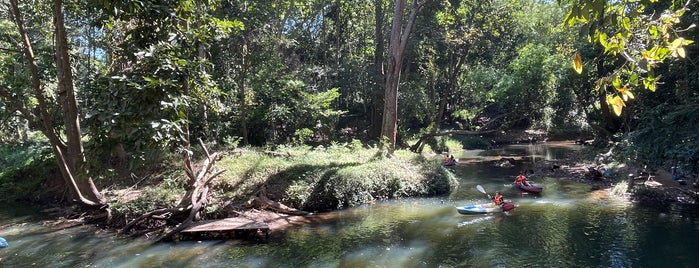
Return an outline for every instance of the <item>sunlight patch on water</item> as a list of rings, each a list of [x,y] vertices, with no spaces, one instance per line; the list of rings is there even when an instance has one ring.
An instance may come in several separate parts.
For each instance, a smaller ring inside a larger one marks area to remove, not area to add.
[[[486,221],[490,222],[490,220],[494,219],[494,216],[486,216],[482,217],[479,217],[468,220],[462,221],[457,224],[457,227],[460,228],[465,226],[477,224]]]
[[[368,247],[346,254],[342,261],[342,267],[414,267],[415,265],[414,261],[426,251],[427,247],[426,243],[419,241],[414,241],[408,246],[392,245],[384,246]]]

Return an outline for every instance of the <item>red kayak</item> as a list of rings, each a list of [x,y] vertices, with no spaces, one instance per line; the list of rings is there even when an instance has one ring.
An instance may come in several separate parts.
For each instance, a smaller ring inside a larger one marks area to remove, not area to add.
[[[529,185],[525,185],[518,183],[517,182],[516,187],[519,189],[526,192],[533,193],[540,193],[543,189],[543,187],[530,184]]]

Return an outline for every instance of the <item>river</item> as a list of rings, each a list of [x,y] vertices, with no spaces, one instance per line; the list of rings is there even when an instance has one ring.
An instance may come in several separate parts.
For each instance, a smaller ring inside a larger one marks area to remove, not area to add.
[[[447,197],[392,200],[321,215],[316,223],[302,225],[271,236],[268,241],[199,241],[153,244],[146,238],[125,238],[86,225],[57,231],[42,225],[41,214],[14,206],[3,206],[0,210],[0,235],[8,240],[10,247],[0,250],[1,267],[326,267],[699,267],[699,258],[695,257],[694,250],[699,249],[699,214],[694,207],[675,206],[666,211],[644,208],[592,191],[588,185],[534,175],[531,180],[545,187],[540,196],[519,195],[511,185],[517,172],[528,169],[530,164],[507,168],[496,167],[484,161],[506,157],[524,157],[533,161],[558,158],[576,151],[577,147],[571,144],[552,143],[540,145],[517,145],[484,151],[465,151],[457,156],[461,161],[454,171],[461,185]],[[489,192],[499,191],[519,206],[509,213],[471,216],[457,214],[455,206],[486,202],[486,197],[474,188],[480,184]]]

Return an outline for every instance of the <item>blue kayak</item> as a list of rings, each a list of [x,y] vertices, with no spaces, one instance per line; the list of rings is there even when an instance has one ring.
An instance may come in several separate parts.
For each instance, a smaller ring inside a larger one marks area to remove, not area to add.
[[[8,243],[4,238],[0,237],[0,248],[5,248],[9,247],[9,244]]]
[[[504,202],[502,206],[498,206],[493,203],[480,204],[470,205],[460,207],[456,207],[458,213],[464,215],[483,214],[501,212],[508,211],[514,208],[514,204],[508,202]]]

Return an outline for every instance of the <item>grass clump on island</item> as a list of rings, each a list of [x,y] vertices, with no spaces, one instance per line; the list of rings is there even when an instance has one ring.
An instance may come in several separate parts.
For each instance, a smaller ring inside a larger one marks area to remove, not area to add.
[[[352,143],[313,147],[307,146],[280,146],[273,150],[254,147],[245,147],[226,150],[228,154],[216,163],[216,168],[227,170],[214,181],[210,191],[210,197],[205,213],[207,218],[214,218],[226,216],[229,206],[242,204],[255,196],[261,195],[290,207],[306,211],[326,211],[356,206],[383,199],[424,196],[435,196],[448,194],[458,183],[454,175],[441,165],[441,157],[426,156],[405,150],[397,150],[394,158],[376,157],[381,153],[378,148],[364,147],[358,140]],[[140,188],[138,198],[111,198],[115,201],[109,205],[118,215],[140,215],[157,207],[166,207],[170,204],[174,204],[184,192],[185,176],[175,177],[172,172],[158,183]]]
[[[457,182],[454,176],[441,166],[440,158],[429,159],[422,155],[402,150],[396,151],[394,159],[377,157],[379,150],[375,148],[365,148],[358,142],[348,144],[312,147],[280,147],[273,151],[267,151],[255,148],[243,148],[219,161],[218,167],[228,170],[217,181],[215,187],[215,198],[242,201],[261,192],[271,199],[292,207],[308,211],[321,211],[350,207],[382,199],[416,196],[431,196],[447,194]]]

